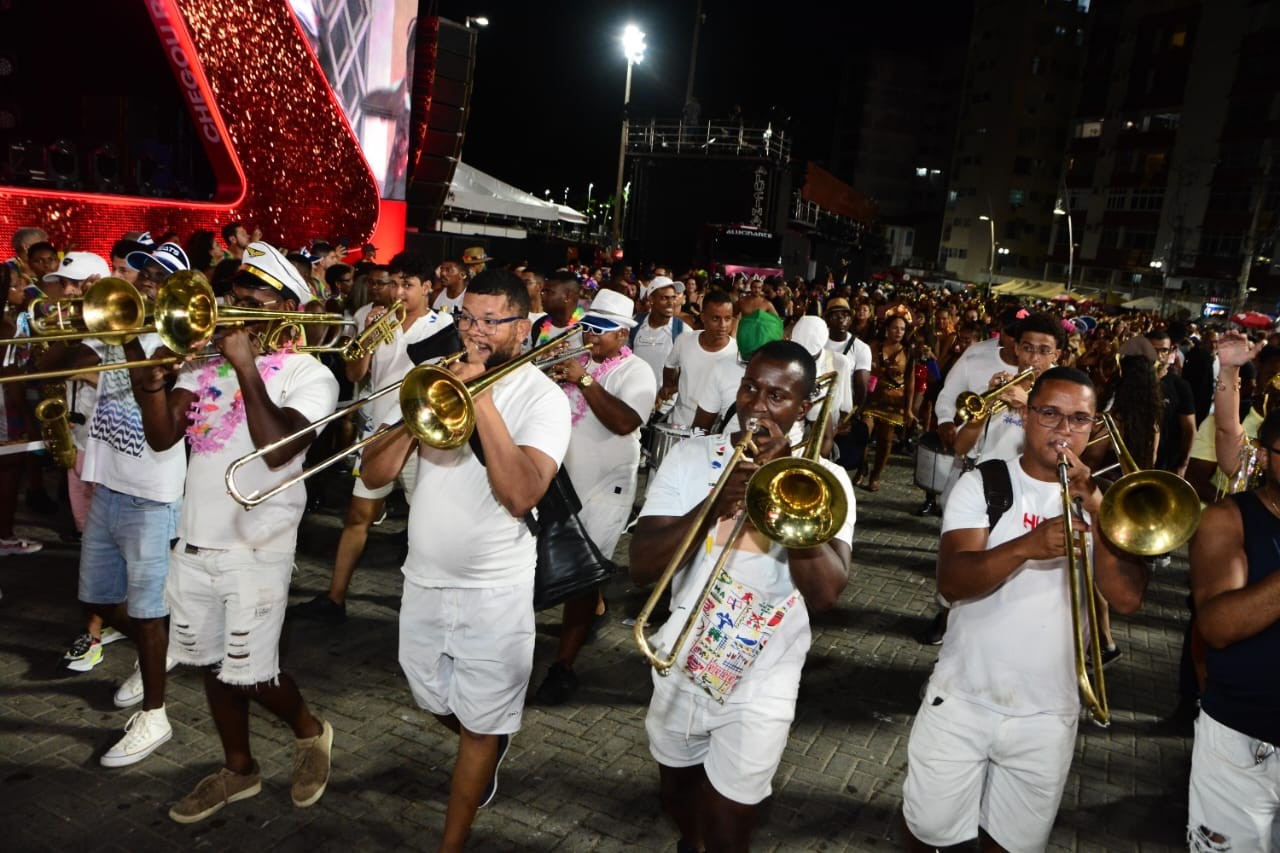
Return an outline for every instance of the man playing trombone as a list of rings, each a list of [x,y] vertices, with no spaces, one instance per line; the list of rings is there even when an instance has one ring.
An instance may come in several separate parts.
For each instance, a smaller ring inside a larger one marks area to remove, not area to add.
[[[394,257],[388,267],[390,276],[389,299],[403,307],[401,319],[394,329],[391,341],[347,362],[345,366],[347,379],[358,384],[368,377],[374,390],[399,380],[414,366],[407,347],[423,342],[452,325],[450,315],[427,309],[430,268],[424,257],[405,251]],[[334,625],[344,623],[346,616],[345,599],[353,574],[367,542],[370,527],[383,511],[386,500],[394,488],[394,481],[376,489],[370,489],[357,479],[337,547],[329,590],[292,609],[293,615]],[[369,432],[387,422],[395,422],[399,417],[390,417],[395,399],[382,398],[372,403],[368,416]],[[417,470],[417,458],[409,458],[399,475],[407,498],[411,497]],[[383,319],[391,308],[379,306],[369,312],[361,331],[365,332]],[[448,335],[450,348],[456,349],[456,336]]]
[[[1038,851],[1046,846],[1067,778],[1081,706],[1074,660],[1072,605],[1064,503],[1078,500],[1070,525],[1075,535],[1089,531],[1103,498],[1081,458],[1096,422],[1096,394],[1087,374],[1061,366],[1044,372],[1025,399],[1023,452],[1007,464],[1011,501],[993,524],[982,472],[965,473],[953,490],[944,512],[937,575],[939,593],[953,603],[945,639],[910,735],[903,811],[906,848],[921,851],[961,844],[978,836],[983,850]],[[1105,534],[1096,532],[1085,540],[1096,569],[1096,586],[1115,610],[1130,614],[1139,608],[1150,573],[1144,560],[1119,550]],[[1060,465],[1067,465],[1068,495],[1060,484]],[[1082,582],[1077,596],[1088,601],[1087,582]]]
[[[520,723],[533,660],[534,636],[533,588],[537,543],[524,518],[546,493],[567,451],[571,426],[569,402],[559,386],[527,362],[496,381],[488,392],[467,397],[475,419],[470,444],[449,451],[421,443],[404,427],[366,449],[361,475],[367,488],[376,489],[390,483],[413,454],[420,463],[409,519],[409,544],[400,617],[400,661],[416,702],[460,736],[440,851],[462,850],[477,810],[496,794],[497,770]],[[465,360],[449,366],[457,379],[466,381],[517,359],[530,332],[528,292],[523,281],[506,270],[485,270],[472,279],[453,317],[466,350]]]
[[[673,577],[671,617],[654,638],[653,646],[672,650],[690,614],[704,612],[701,593],[722,549],[730,547],[720,600],[741,606],[732,641],[718,656],[702,652],[726,623],[715,619],[675,650],[680,666],[670,676],[654,673],[654,693],[645,719],[651,753],[658,762],[663,806],[680,830],[679,850],[747,851],[755,806],[768,796],[793,720],[800,675],[811,639],[807,610],[831,610],[848,581],[854,518],[854,496],[845,470],[825,460],[819,460],[849,508],[834,537],[812,547],[787,547],[770,541],[749,525],[741,539],[730,541],[729,530],[743,509],[749,479],[767,462],[791,456],[788,430],[809,411],[816,382],[815,361],[801,345],[788,341],[773,341],[759,348],[748,363],[737,394],[735,433],[690,438],[672,448],[651,484],[630,546],[631,579],[640,584],[654,583],[673,560],[691,560]],[[753,432],[754,456],[725,473],[732,451],[747,431]],[[712,669],[738,675],[735,687],[725,679],[714,693],[693,680]],[[708,492],[725,475],[728,479],[707,513]],[[684,540],[693,543],[687,554],[677,554]],[[689,532],[702,519],[702,531]],[[827,505],[839,498],[827,494]]]
[[[291,800],[300,808],[317,803],[327,785],[333,729],[309,711],[294,681],[279,667],[279,647],[298,530],[307,497],[301,483],[249,514],[226,492],[224,474],[230,462],[296,431],[334,410],[338,383],[319,361],[286,347],[263,356],[259,349],[264,323],[255,321],[219,330],[212,343],[221,356],[184,365],[171,392],[166,390],[166,368],[133,368],[131,379],[148,443],[156,452],[170,449],[186,438],[190,449],[183,507],[170,559],[166,596],[171,613],[169,654],[180,663],[203,667],[205,691],[224,752],[225,765],[174,805],[169,816],[180,824],[201,821],[228,804],[258,794],[262,776],[249,746],[249,702],[253,699],[291,728],[296,740]],[[290,314],[312,299],[309,289],[290,261],[266,243],[252,243],[246,250],[245,266],[233,281],[229,300],[238,306]],[[259,489],[299,470],[315,432],[309,431],[247,466],[241,477]]]

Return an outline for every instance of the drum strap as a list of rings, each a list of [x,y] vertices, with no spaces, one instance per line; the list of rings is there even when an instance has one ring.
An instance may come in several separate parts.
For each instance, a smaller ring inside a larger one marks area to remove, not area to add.
[[[1002,459],[993,459],[981,463],[976,467],[981,473],[989,523],[988,530],[993,530],[996,524],[1006,511],[1013,505],[1012,485],[1007,462]]]

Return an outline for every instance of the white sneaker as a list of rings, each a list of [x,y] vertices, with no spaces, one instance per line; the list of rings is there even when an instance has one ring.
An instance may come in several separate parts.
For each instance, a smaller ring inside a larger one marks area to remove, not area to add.
[[[126,635],[112,627],[107,626],[102,629],[99,642],[104,647],[114,642],[126,639]]]
[[[139,664],[135,661],[133,672],[120,686],[112,699],[117,708],[126,708],[140,703],[144,697],[144,689]],[[166,672],[170,671],[176,667],[177,662],[170,657],[166,656]]]
[[[101,757],[100,762],[102,766],[111,768],[126,766],[141,761],[172,737],[172,729],[163,706],[151,711],[139,711],[134,713],[126,725],[126,735]]]
[[[38,552],[43,548],[43,544],[37,541],[29,540],[19,537],[15,537],[11,539],[0,539],[0,556],[28,554]]]

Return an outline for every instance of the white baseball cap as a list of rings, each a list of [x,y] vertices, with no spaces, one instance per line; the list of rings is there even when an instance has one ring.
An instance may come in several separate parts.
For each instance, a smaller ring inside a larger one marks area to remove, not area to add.
[[[101,278],[109,277],[111,273],[111,268],[103,258],[91,252],[77,252],[66,252],[57,271],[45,275],[42,281],[55,281],[59,278],[64,278],[76,281],[84,281],[94,276]]]

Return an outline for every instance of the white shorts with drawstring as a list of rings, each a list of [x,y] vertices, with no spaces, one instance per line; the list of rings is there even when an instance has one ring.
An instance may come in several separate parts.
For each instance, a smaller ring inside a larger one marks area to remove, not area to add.
[[[662,765],[678,768],[702,765],[711,785],[727,799],[747,805],[759,803],[772,793],[771,783],[780,763],[794,717],[795,700],[772,697],[754,698],[747,702],[720,704],[709,696],[694,693],[676,684],[676,680],[687,678],[678,669],[667,676],[653,675],[654,691],[645,720],[651,755]]]

